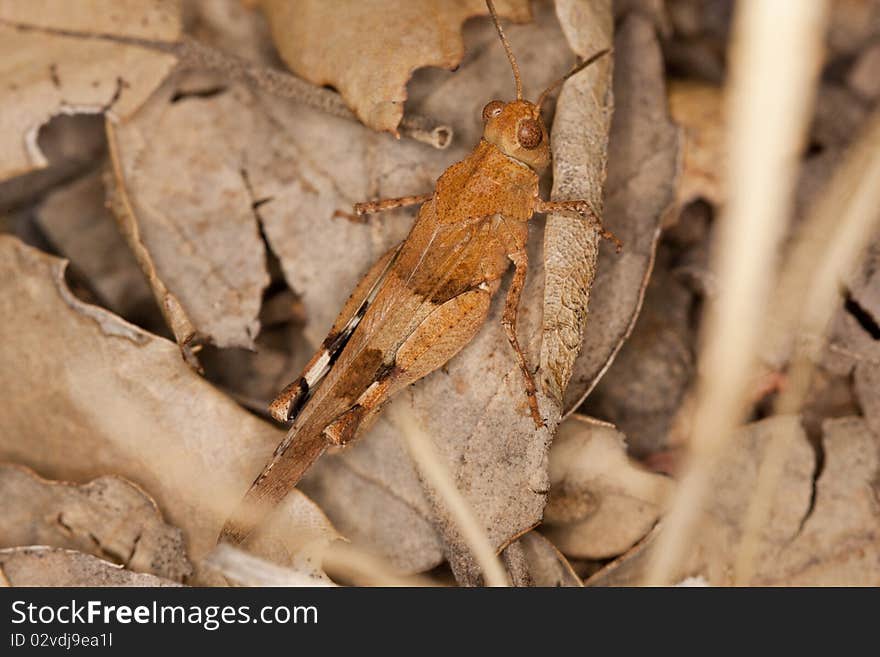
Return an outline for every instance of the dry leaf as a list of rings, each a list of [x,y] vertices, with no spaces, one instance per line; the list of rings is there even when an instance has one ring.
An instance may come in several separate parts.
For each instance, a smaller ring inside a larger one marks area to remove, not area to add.
[[[460,27],[467,18],[488,14],[484,0],[411,0],[405,3],[390,3],[379,0],[339,0],[329,3],[318,0],[261,0],[260,5],[268,19],[276,46],[285,62],[298,75],[319,86],[331,85],[338,90],[359,119],[374,130],[397,133],[407,95],[406,84],[415,69],[426,66],[454,69],[461,62],[464,50]],[[518,22],[528,21],[530,14],[528,0],[497,0],[497,10],[500,15]]]
[[[265,463],[283,433],[250,415],[195,374],[181,359],[175,344],[141,330],[102,309],[82,303],[65,287],[63,261],[47,256],[7,236],[0,236],[0,312],[15,318],[0,329],[0,385],[8,401],[0,418],[0,458],[32,467],[43,476],[83,481],[109,472],[125,477],[153,495],[167,520],[183,530],[191,559],[196,564],[213,545],[228,511]],[[283,544],[270,535],[255,550],[285,565],[296,557],[314,564],[322,548],[337,535],[320,510],[299,491],[292,493],[273,521],[273,529],[283,535]]]
[[[545,392],[560,406],[582,343],[591,286],[596,273],[600,236],[596,228],[569,216],[553,214],[547,216],[544,240],[545,277],[540,365]],[[609,132],[613,107],[612,88],[612,58],[607,55],[566,82],[558,100],[552,131],[553,179],[552,200],[584,199],[601,218]],[[587,3],[560,0],[555,6],[561,26],[572,49],[583,59],[601,50],[612,46],[613,22],[610,0]]]
[[[848,296],[840,315],[845,317],[851,338],[848,345],[853,353],[849,356],[842,356],[832,352],[829,356],[850,365],[853,371],[852,376],[857,399],[866,422],[875,435],[880,436],[880,343],[880,249],[880,239],[871,244],[860,267],[848,283]],[[846,367],[845,372],[848,377],[850,367]]]
[[[613,423],[626,435],[630,453],[641,458],[667,447],[670,427],[692,382],[695,369],[695,332],[692,322],[695,299],[695,292],[683,279],[683,268],[695,267],[697,254],[705,248],[705,226],[700,215],[686,210],[674,230],[691,233],[688,237],[696,242],[686,246],[664,239],[657,251],[657,260],[636,325],[609,369],[585,403],[584,412]]]
[[[672,481],[661,475],[651,473],[636,465],[627,457],[624,437],[611,426],[579,415],[573,415],[562,423],[550,451],[551,495],[545,511],[543,532],[563,553],[576,558],[603,559],[623,553],[645,536],[659,519],[665,500],[672,490]]]
[[[134,118],[118,125],[107,122],[112,163],[112,206],[133,252],[137,255],[179,344],[188,345],[194,341],[207,341],[220,346],[252,347],[259,328],[258,315],[263,288],[268,284],[263,243],[252,207],[254,201],[247,176],[253,136],[267,130],[267,126],[246,122],[254,114],[239,111],[239,105],[254,100],[241,86],[206,100],[203,96],[176,97],[174,85],[166,85]]]
[[[732,585],[733,566],[742,533],[742,522],[755,485],[759,465],[770,437],[778,433],[787,437],[785,466],[782,477],[775,490],[767,523],[760,531],[755,584],[778,572],[779,559],[799,536],[804,520],[810,512],[815,460],[813,451],[796,417],[779,416],[744,426],[734,434],[724,454],[720,459],[708,498],[704,501],[702,518],[681,570],[687,576],[702,576],[714,586]],[[662,521],[657,529],[628,553],[589,579],[586,585],[634,585],[641,584],[651,557],[657,534],[663,530]]]
[[[111,476],[101,477],[81,486],[41,479],[28,469],[8,464],[0,464],[0,496],[3,500],[5,512],[0,518],[0,547],[43,545],[74,549],[117,562],[134,572],[143,572],[180,582],[193,572],[186,555],[180,530],[165,524],[154,501],[141,490],[124,479]]]
[[[136,261],[128,249],[112,216],[105,206],[104,186],[98,173],[93,173],[70,184],[58,188],[48,195],[37,211],[37,223],[52,245],[62,254],[71,260],[78,273],[84,276],[104,306],[134,322],[144,325],[155,310],[155,302]]]
[[[815,485],[815,501],[796,537],[761,573],[757,583],[775,585],[798,586],[880,586],[880,504],[878,500],[878,482],[880,475],[880,435],[871,432],[861,417],[829,419],[823,425],[824,434],[822,444],[825,458],[823,469]]]
[[[567,560],[551,542],[535,531],[531,531],[519,539],[518,543],[522,546],[532,585],[538,587],[582,587],[583,583]]]
[[[623,253],[617,255],[609,248],[600,254],[597,274],[590,293],[589,316],[580,355],[575,363],[571,382],[565,394],[565,408],[567,413],[577,408],[607,368],[634,325],[652,266],[662,215],[673,199],[678,145],[678,134],[668,115],[662,56],[654,27],[649,20],[637,12],[625,17],[616,34],[614,84],[615,109],[610,133],[604,222],[624,243]]]
[[[129,571],[120,566],[84,553],[58,548],[40,546],[0,549],[0,571],[11,586],[22,587],[172,587],[181,585],[176,582],[151,575]]]
[[[180,36],[181,28],[178,3],[174,0],[95,0],[85,7],[65,0],[42,0],[31,2],[5,2],[0,9],[0,59],[4,64],[0,73],[3,83],[0,93],[0,180],[46,166],[47,161],[35,142],[38,131],[52,116],[61,113],[109,113],[123,119],[133,113],[162,81],[177,61],[172,55],[138,46],[121,43],[112,38],[144,39],[171,43]],[[87,38],[51,33],[58,30],[76,31],[91,35],[106,35],[110,38]]]
[[[724,140],[723,97],[721,87],[693,81],[681,81],[669,84],[669,105],[672,118],[682,129],[682,160],[678,177],[675,206],[679,208],[697,199],[703,199],[717,206],[724,201],[722,182],[726,157]]]

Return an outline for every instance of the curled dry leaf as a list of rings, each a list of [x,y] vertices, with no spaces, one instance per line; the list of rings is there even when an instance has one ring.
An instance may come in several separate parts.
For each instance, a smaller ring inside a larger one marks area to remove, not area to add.
[[[524,555],[532,585],[538,587],[582,587],[583,583],[567,560],[552,543],[536,531],[530,531],[516,542],[521,545]]]
[[[71,294],[64,281],[64,261],[41,253],[6,235],[0,238],[0,311],[15,319],[0,327],[0,384],[8,401],[0,418],[0,458],[30,466],[44,476],[82,481],[110,472],[127,478],[151,493],[170,522],[183,530],[191,560],[197,565],[204,554],[213,547],[226,514],[269,457],[283,433],[247,413],[188,368],[173,343],[150,334],[97,307],[82,303]],[[296,557],[315,565],[322,548],[337,535],[323,514],[304,494],[294,491],[273,520],[273,528],[284,540],[266,534],[252,549],[285,565]]]
[[[600,235],[596,228],[569,216],[552,214],[547,216],[544,238],[545,278],[540,363],[541,375],[546,393],[560,406],[582,343],[591,285],[596,274]],[[559,97],[552,130],[553,184],[551,198],[555,200],[584,199],[601,218],[609,132],[613,105],[612,90],[612,57],[605,56],[566,82]],[[560,24],[572,49],[583,59],[612,46],[613,22],[610,0],[589,3],[561,0],[555,4]]]
[[[181,586],[176,582],[149,574],[137,573],[125,569],[121,566],[78,551],[59,548],[41,546],[0,549],[0,574],[4,575],[10,586],[25,587],[168,587]]]
[[[186,555],[180,530],[165,523],[154,501],[136,486],[119,477],[104,476],[82,485],[44,480],[25,467],[0,463],[0,493],[5,509],[0,519],[0,547],[43,545],[74,549],[117,562],[134,572],[143,572],[180,582],[193,572]]]
[[[608,148],[608,175],[606,184],[604,224],[624,242],[623,253],[615,254],[612,249],[602,250],[590,296],[590,312],[579,357],[575,361],[571,382],[565,393],[565,411],[570,412],[577,408],[607,368],[634,325],[652,267],[662,216],[673,199],[678,151],[678,133],[668,114],[662,55],[653,23],[638,12],[624,17],[615,36],[615,61],[613,87],[615,107]]]
[[[787,438],[785,466],[780,480],[774,492],[766,525],[760,530],[754,581],[746,583],[757,584],[778,575],[781,561],[801,534],[803,524],[810,514],[815,466],[815,455],[796,416],[779,416],[744,426],[733,435],[724,455],[720,458],[710,495],[702,504],[703,514],[693,542],[683,563],[682,573],[687,576],[702,576],[714,586],[732,585],[733,566],[742,533],[742,524],[755,484],[762,456],[771,437],[778,433]],[[628,553],[591,577],[586,585],[637,585],[642,583],[656,544],[656,537],[663,529],[662,522],[651,534]]]
[[[430,66],[452,69],[460,63],[465,52],[460,27],[467,18],[488,14],[484,0],[411,0],[405,3],[390,3],[373,0],[339,0],[329,3],[319,0],[260,0],[260,5],[267,17],[277,49],[287,65],[300,76],[319,86],[330,85],[336,88],[360,120],[372,129],[396,134],[407,96],[406,84],[415,69]],[[497,9],[500,15],[522,23],[530,19],[529,0],[497,0]]]
[[[664,476],[646,471],[627,457],[624,437],[611,426],[580,415],[573,415],[562,423],[550,451],[551,495],[545,511],[543,533],[565,554],[576,558],[603,559],[622,554],[646,535],[657,521],[672,487],[672,481]]]
[[[47,165],[36,143],[37,132],[52,116],[61,113],[110,113],[121,118],[131,115],[164,79],[176,62],[172,55],[135,45],[114,41],[113,37],[169,42],[177,40],[181,31],[179,3],[174,0],[95,0],[86,7],[63,0],[45,0],[41,2],[4,2],[0,8],[0,59],[3,63],[0,75],[4,81],[0,93],[0,180]],[[66,30],[97,36],[106,35],[111,38],[89,38],[59,34]]]

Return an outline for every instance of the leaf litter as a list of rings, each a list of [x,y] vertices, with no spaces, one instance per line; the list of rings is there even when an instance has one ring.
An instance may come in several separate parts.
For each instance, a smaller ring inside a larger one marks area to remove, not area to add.
[[[10,583],[161,583],[128,568],[190,583],[330,583],[320,565],[330,543],[341,534],[401,573],[425,572],[447,559],[459,584],[480,584],[480,574],[455,524],[413,467],[398,426],[388,414],[357,445],[323,459],[240,556],[217,555],[212,546],[223,520],[283,434],[230,400],[261,414],[267,400],[303,365],[362,272],[408,231],[414,213],[403,209],[357,223],[339,215],[357,201],[429,192],[438,174],[468,151],[480,135],[479,111],[487,100],[511,96],[510,69],[492,28],[479,1],[446,6],[440,42],[460,67],[454,72],[428,67],[424,47],[385,64],[354,65],[333,83],[356,115],[378,129],[406,134],[413,115],[456,134],[447,151],[373,131],[356,122],[335,93],[317,88],[305,102],[292,97],[309,86],[282,72],[329,49],[342,55],[343,37],[289,51],[290,33],[304,29],[267,0],[259,12],[229,1],[176,3],[130,0],[132,11],[150,14],[151,33],[108,13],[105,32],[122,39],[87,39],[95,24],[80,24],[63,12],[47,24],[27,15],[0,16],[23,52],[41,49],[27,86],[6,90],[0,120],[11,127],[0,198],[4,230],[72,260],[65,279],[63,264],[7,237],[0,238],[0,305],[18,309],[2,338],[3,384],[11,399],[0,416],[0,459],[0,484],[29,499],[12,526],[1,525],[3,574]],[[395,399],[432,439],[516,585],[626,584],[641,583],[675,476],[679,454],[686,449],[700,306],[717,291],[706,266],[714,216],[724,200],[721,96],[730,13],[697,2],[615,3],[614,53],[567,82],[549,113],[555,174],[542,183],[553,198],[586,197],[626,245],[620,256],[599,245],[593,230],[554,216],[532,222],[530,271],[520,313],[520,338],[543,383],[540,401],[551,428],[535,436],[496,306],[480,336],[452,362]],[[736,435],[686,565],[693,582],[729,585],[760,454],[773,435],[791,435],[786,466],[760,537],[755,584],[864,584],[876,580],[878,316],[874,250],[843,288],[830,341],[801,415],[749,423]],[[829,37],[832,65],[822,84],[795,202],[796,223],[820,194],[854,134],[875,108],[876,28],[873,11],[849,2],[836,10]],[[612,40],[610,3],[497,3],[522,25],[505,23],[530,95]],[[785,355],[769,360],[751,401],[760,418],[785,380]],[[112,100],[117,70],[95,64],[106,49],[146,73]],[[110,159],[85,122],[56,116],[69,107],[105,112]],[[550,445],[557,421],[579,408],[615,425],[573,414]],[[53,68],[48,60],[62,45],[78,55]],[[383,66],[390,73],[365,93],[364,86]],[[405,31],[413,18],[400,13],[391,22]],[[92,492],[104,485],[115,492],[97,503]],[[82,82],[95,73],[94,92]]]

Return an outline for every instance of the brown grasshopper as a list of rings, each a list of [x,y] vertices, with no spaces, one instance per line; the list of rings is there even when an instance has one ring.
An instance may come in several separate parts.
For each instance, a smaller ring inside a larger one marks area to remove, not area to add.
[[[225,524],[219,539],[236,543],[243,541],[268,511],[280,502],[328,447],[344,445],[362,433],[392,396],[443,365],[471,341],[485,321],[493,298],[511,262],[515,268],[503,311],[502,324],[523,376],[530,413],[537,429],[544,425],[538,406],[535,382],[517,338],[517,310],[527,271],[528,220],[536,213],[570,212],[594,224],[605,238],[621,243],[605,229],[586,201],[543,201],[539,196],[539,174],[551,162],[548,136],[540,108],[548,93],[569,77],[609,51],[598,52],[545,90],[534,104],[523,99],[519,68],[490,0],[486,2],[511,65],[516,87],[516,101],[491,100],[483,109],[484,137],[466,159],[449,167],[438,180],[433,194],[382,200],[354,205],[357,216],[417,204],[423,204],[406,240],[386,253],[357,285],[323,343],[297,380],[286,387],[269,407],[277,421],[294,422],[269,463],[250,487],[240,508]]]

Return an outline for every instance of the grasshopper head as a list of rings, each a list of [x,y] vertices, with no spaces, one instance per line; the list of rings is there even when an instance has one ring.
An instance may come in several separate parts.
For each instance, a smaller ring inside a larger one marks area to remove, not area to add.
[[[495,145],[507,155],[537,170],[545,168],[550,163],[550,149],[547,131],[541,116],[541,108],[549,93],[574,74],[583,69],[610,51],[605,49],[598,52],[576,66],[542,92],[537,101],[532,103],[523,99],[523,88],[520,73],[514,54],[501,26],[492,0],[485,0],[491,16],[512,68],[516,90],[516,100],[508,103],[498,100],[491,101],[483,108],[484,132],[484,139]]]
[[[517,100],[507,103],[494,99],[484,107],[482,114],[484,122],[483,138],[498,147],[503,153],[537,170],[545,169],[550,161],[550,152],[548,134],[540,113],[539,107],[527,100]]]

